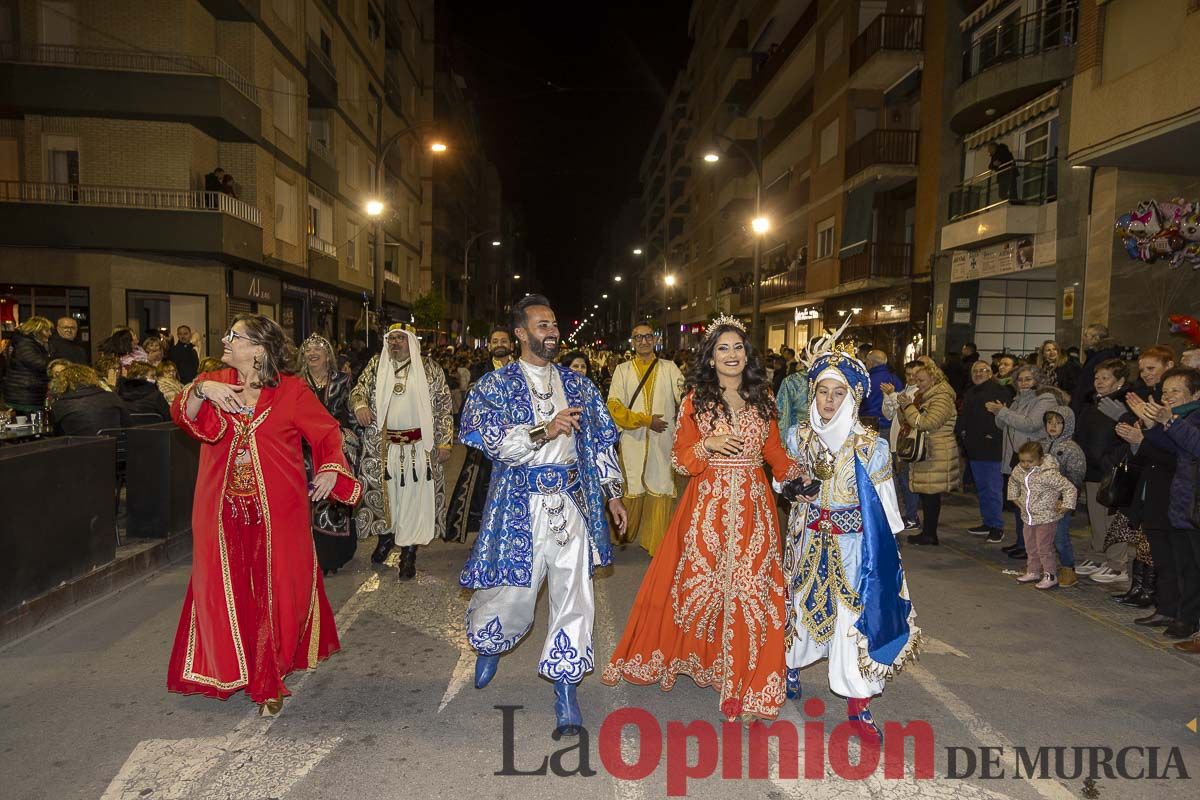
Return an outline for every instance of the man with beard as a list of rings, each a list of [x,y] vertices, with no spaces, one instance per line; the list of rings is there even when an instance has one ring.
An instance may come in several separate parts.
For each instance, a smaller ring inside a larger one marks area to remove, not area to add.
[[[674,362],[656,358],[657,337],[649,324],[640,323],[633,328],[631,337],[635,353],[634,359],[618,365],[613,375],[607,402],[608,410],[620,428],[620,456],[626,484],[624,499],[629,519],[627,541],[637,540],[653,557],[669,525],[676,495],[671,453],[675,435],[677,411],[682,395],[684,377]]]
[[[452,402],[445,374],[431,358],[421,356],[420,343],[410,327],[397,322],[388,329],[381,355],[371,358],[350,395],[350,409],[363,429],[363,450],[359,462],[360,479],[366,488],[355,514],[359,538],[377,534],[380,538],[371,560],[382,564],[396,544],[402,547],[398,576],[401,581],[414,578],[417,546],[429,543],[436,535],[442,535],[445,526],[444,505],[445,495],[443,466],[449,458],[453,444]]]
[[[465,541],[470,533],[479,531],[485,502],[492,472],[492,465],[482,450],[468,448],[468,452],[452,495],[445,534],[446,540]],[[481,371],[479,376],[500,369],[513,361],[512,333],[507,329],[496,327],[490,334],[488,344],[491,369]]]
[[[467,637],[478,654],[474,682],[481,690],[494,676],[500,656],[513,648],[531,629],[541,582],[548,582],[550,602],[548,631],[537,672],[555,684],[555,710],[558,735],[577,735],[582,725],[575,687],[593,667],[594,598],[591,577],[594,567],[611,565],[612,558],[605,504],[622,532],[626,524],[620,469],[615,450],[618,432],[598,390],[587,378],[555,363],[561,340],[554,313],[543,295],[528,295],[513,306],[512,325],[521,344],[521,359],[485,375],[471,390],[463,410],[460,441],[492,459],[494,472],[480,532],[460,577],[461,586],[475,590],[467,612]]]

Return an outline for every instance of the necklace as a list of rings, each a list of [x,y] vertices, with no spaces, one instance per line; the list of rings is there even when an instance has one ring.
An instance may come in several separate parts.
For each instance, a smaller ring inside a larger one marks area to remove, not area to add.
[[[555,408],[553,397],[552,376],[548,379],[544,390],[539,390],[529,369],[522,364],[522,369],[526,376],[529,387],[535,399],[534,404],[535,410],[539,417],[539,421],[549,419],[554,416]]]
[[[810,433],[809,438],[809,450],[812,455],[812,466],[814,476],[823,481],[831,479],[834,474],[834,456],[819,438]],[[814,439],[816,444],[815,449],[813,445]]]
[[[409,362],[404,362],[406,363],[394,371],[395,382],[393,389],[393,395],[398,396],[405,394],[409,371],[407,369]]]

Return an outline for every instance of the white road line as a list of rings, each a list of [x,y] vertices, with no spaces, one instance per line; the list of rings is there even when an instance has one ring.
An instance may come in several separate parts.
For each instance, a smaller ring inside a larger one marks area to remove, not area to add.
[[[605,648],[594,647],[595,652],[612,652],[618,642],[617,630],[607,590],[612,580],[611,577],[595,584],[595,604],[594,641],[604,640],[610,645]],[[641,800],[646,796],[642,781],[626,781],[613,778],[612,782],[614,797],[618,800]],[[622,733],[621,748],[623,757],[627,763],[633,763],[638,758],[639,742],[628,726]],[[626,683],[622,682],[611,688],[611,696],[615,699],[612,708],[618,708],[630,705]],[[594,721],[588,731],[594,731],[593,741],[600,730]],[[597,663],[596,668],[599,673],[603,670],[603,664]],[[599,678],[598,673],[592,679]]]

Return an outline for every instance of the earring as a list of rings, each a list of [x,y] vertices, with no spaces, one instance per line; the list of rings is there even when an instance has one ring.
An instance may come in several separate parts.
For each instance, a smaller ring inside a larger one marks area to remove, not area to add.
[[[255,356],[253,363],[254,369],[261,370],[263,365],[263,358],[260,356]]]

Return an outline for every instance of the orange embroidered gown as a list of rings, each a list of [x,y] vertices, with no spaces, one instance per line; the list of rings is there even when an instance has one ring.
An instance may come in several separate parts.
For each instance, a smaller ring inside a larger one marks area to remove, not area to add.
[[[699,686],[712,686],[720,692],[720,711],[729,719],[745,714],[774,719],[785,700],[785,647],[786,595],[781,560],[781,542],[775,500],[762,466],[765,459],[777,479],[789,480],[799,476],[799,468],[782,447],[776,420],[763,418],[749,405],[730,420],[723,416],[695,414],[690,393],[683,401],[671,459],[676,470],[691,477],[661,545],[646,572],[623,635],[601,679],[612,686],[622,679],[644,685],[658,683],[664,691],[672,688],[679,674],[690,676]],[[702,447],[706,437],[728,433],[740,435],[745,442],[743,454],[735,458],[711,455]]]

